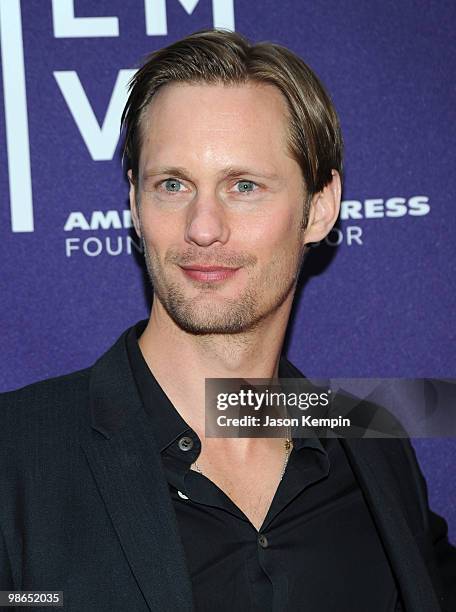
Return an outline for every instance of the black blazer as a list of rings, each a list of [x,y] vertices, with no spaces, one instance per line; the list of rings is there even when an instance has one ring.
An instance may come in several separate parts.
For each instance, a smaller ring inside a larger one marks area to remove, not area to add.
[[[68,375],[46,380],[0,396],[0,590],[63,590],[64,609],[73,612],[193,611],[191,585],[177,523],[150,421],[143,409],[131,371],[126,350],[125,332],[110,350],[91,367]],[[429,510],[425,481],[419,469],[413,449],[407,439],[341,439],[372,511],[399,586],[407,612],[456,611],[456,550],[448,543],[446,521]],[[287,361],[291,377],[302,377],[301,373]]]

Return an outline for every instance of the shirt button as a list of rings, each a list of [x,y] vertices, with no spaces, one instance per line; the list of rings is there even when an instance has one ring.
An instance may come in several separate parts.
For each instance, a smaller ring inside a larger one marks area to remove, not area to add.
[[[258,542],[262,548],[267,548],[268,544],[268,540],[266,536],[262,534],[260,534],[258,538]]]
[[[184,436],[179,440],[178,445],[180,449],[180,450],[185,451],[191,450],[194,444],[192,438],[188,437],[189,436]]]

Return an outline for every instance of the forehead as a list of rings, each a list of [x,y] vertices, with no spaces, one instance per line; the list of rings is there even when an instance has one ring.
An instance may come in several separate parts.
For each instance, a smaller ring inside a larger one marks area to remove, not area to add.
[[[287,137],[288,111],[285,98],[276,86],[260,83],[250,83],[239,85],[171,83],[161,87],[145,110],[141,120],[142,142],[140,161],[147,163],[151,157],[164,162],[175,163],[177,158],[187,157],[204,162],[219,160],[242,162],[242,159],[227,159],[234,157],[255,157],[265,161],[269,160],[272,165],[280,163],[280,157],[287,157]]]

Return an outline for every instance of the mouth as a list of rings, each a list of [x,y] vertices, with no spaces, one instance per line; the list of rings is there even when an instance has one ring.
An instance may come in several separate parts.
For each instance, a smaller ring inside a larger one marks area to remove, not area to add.
[[[204,282],[213,282],[222,281],[227,279],[233,277],[240,268],[233,268],[218,266],[207,266],[191,265],[189,266],[180,266],[186,276],[194,280]]]

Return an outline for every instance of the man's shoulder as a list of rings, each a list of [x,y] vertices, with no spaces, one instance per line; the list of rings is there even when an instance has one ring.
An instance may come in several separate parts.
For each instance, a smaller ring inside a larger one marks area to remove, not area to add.
[[[126,335],[131,330],[131,326],[123,332],[98,358],[92,365],[69,373],[56,376],[37,381],[17,389],[0,393],[0,414],[11,407],[15,409],[39,407],[43,405],[47,405],[51,402],[57,402],[62,400],[75,402],[80,399],[81,394],[87,393],[91,374],[98,363],[108,362],[112,365],[118,359],[119,349],[124,345]]]
[[[15,390],[0,393],[0,436],[14,437],[21,432],[26,437],[35,435],[38,429],[42,432],[66,431],[75,426],[81,417],[86,417],[90,399],[93,394],[94,379],[105,386],[115,382],[125,368],[126,352],[125,338],[132,328],[130,327],[123,332],[114,343],[109,346],[92,365],[75,371],[35,382]]]
[[[22,404],[38,403],[67,394],[79,387],[84,386],[87,382],[92,366],[83,369],[37,381],[16,389],[0,393],[0,406],[14,405],[19,406]]]
[[[15,390],[0,393],[0,422],[3,430],[8,430],[12,426],[21,428],[26,419],[29,423],[33,420],[40,422],[57,419],[64,414],[68,417],[69,412],[86,403],[88,396],[89,379],[92,366],[69,373],[49,378],[32,383]]]

